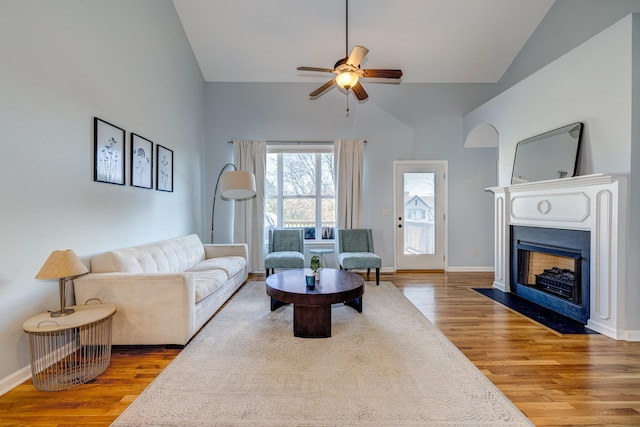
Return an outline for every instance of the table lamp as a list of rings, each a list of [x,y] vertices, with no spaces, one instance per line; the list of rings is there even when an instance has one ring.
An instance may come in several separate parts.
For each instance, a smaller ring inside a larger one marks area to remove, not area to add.
[[[66,250],[58,250],[51,253],[38,273],[35,277],[37,279],[59,279],[60,307],[60,311],[51,312],[51,317],[59,317],[69,315],[75,311],[72,309],[65,309],[66,293],[66,282],[69,278],[84,274],[89,271],[87,268],[71,249]]]

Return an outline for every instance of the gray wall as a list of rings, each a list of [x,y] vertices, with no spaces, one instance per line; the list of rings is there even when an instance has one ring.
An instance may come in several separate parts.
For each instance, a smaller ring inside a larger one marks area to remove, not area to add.
[[[497,96],[464,117],[466,130],[481,123],[491,123],[499,132],[499,185],[510,185],[517,141],[576,122],[585,122],[585,128],[580,156],[579,169],[581,175],[605,172],[627,174],[631,172],[631,119],[632,61],[631,16],[627,16],[602,32]]]
[[[631,147],[630,151],[631,165],[631,174],[629,182],[629,195],[630,193],[628,224],[628,243],[627,256],[628,264],[626,273],[628,288],[627,299],[628,313],[631,313],[627,324],[635,326],[636,332],[640,337],[640,312],[637,308],[640,302],[640,264],[636,261],[640,252],[640,224],[637,220],[640,216],[640,91],[640,12],[633,15],[632,73],[631,110]]]
[[[502,92],[545,66],[608,27],[630,13],[640,12],[640,1],[636,0],[556,0],[545,17],[504,74],[498,84],[498,91]]]
[[[57,280],[40,281],[33,278],[52,250],[72,248],[87,264],[91,255],[107,250],[199,231],[202,223],[202,156],[204,144],[204,82],[172,3],[168,0],[59,0],[55,1],[3,0],[0,5],[0,167],[2,219],[0,231],[0,394],[10,374],[24,375],[29,362],[28,336],[22,331],[22,323],[32,315],[59,308]],[[127,171],[127,186],[93,182],[93,119],[95,115],[127,130],[127,151],[129,147],[129,132],[135,132],[174,151],[174,193],[168,193],[131,187]]]
[[[586,123],[580,162],[580,174],[608,173],[629,175],[629,205],[627,215],[630,221],[619,225],[628,238],[628,249],[617,255],[622,263],[626,263],[626,290],[627,316],[624,320],[629,340],[640,340],[640,313],[636,308],[640,295],[640,289],[636,279],[640,273],[635,254],[639,246],[640,234],[636,218],[640,212],[640,203],[637,193],[640,171],[640,160],[637,155],[640,139],[638,131],[640,70],[640,16],[635,14],[626,16],[601,32],[468,114],[464,118],[465,128],[469,129],[481,123],[491,123],[499,132],[499,185],[509,185],[516,144],[519,140],[567,124],[579,121]]]
[[[393,209],[392,166],[394,159],[449,160],[449,215],[448,220],[449,242],[449,266],[455,268],[478,267],[491,268],[493,264],[493,216],[491,195],[484,192],[484,188],[496,184],[496,153],[494,148],[463,149],[462,116],[475,106],[489,99],[495,92],[494,84],[365,84],[370,99],[360,104],[350,98],[350,117],[345,114],[346,96],[334,88],[317,100],[308,100],[308,94],[320,84],[294,83],[207,83],[206,96],[207,145],[206,150],[206,188],[210,204],[216,177],[221,167],[233,159],[232,146],[226,142],[233,139],[300,140],[332,140],[342,138],[363,138],[367,140],[365,170],[365,200],[367,225],[374,230],[376,251],[383,258],[383,267],[393,267],[393,217],[383,215],[383,209]],[[231,230],[223,225],[228,223],[232,210],[231,203],[216,203],[216,241],[231,242]],[[472,257],[472,249],[477,249],[477,255]]]
[[[605,148],[612,144],[618,148],[621,144],[629,144],[627,154],[620,160],[624,165],[613,170],[630,173],[629,183],[628,236],[628,264],[626,272],[628,280],[627,299],[629,306],[635,308],[628,311],[630,317],[627,322],[630,329],[640,330],[640,311],[635,309],[640,299],[640,287],[636,278],[640,277],[640,264],[634,261],[634,255],[640,251],[640,225],[634,219],[640,217],[640,198],[637,193],[640,183],[640,27],[639,23],[640,0],[557,0],[503,76],[498,85],[499,92],[504,91],[612,25],[630,13],[636,13],[633,17],[633,39],[630,69],[632,83],[629,95],[630,109],[618,112],[621,116],[628,115],[632,127],[622,130],[631,134],[621,141],[616,139],[600,139],[600,146]],[[609,82],[605,82],[600,89],[605,90]],[[592,85],[585,85],[584,89],[589,90]],[[598,171],[612,172],[606,168]]]

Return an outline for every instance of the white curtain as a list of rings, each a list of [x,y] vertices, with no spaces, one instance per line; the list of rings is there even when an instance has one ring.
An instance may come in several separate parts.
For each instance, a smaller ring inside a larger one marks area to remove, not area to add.
[[[236,201],[234,219],[234,242],[247,243],[249,252],[248,266],[250,272],[264,269],[263,239],[264,233],[264,188],[266,161],[266,141],[246,140],[233,141],[234,155],[234,162],[238,169],[254,172],[256,179],[256,197],[245,201]]]
[[[364,140],[337,140],[334,144],[334,154],[336,166],[336,198],[337,202],[336,215],[336,220],[337,228],[364,228],[364,199],[363,192]]]

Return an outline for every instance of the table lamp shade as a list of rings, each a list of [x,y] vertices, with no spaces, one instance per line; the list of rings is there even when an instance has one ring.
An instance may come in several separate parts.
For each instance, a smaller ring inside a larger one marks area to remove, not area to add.
[[[87,268],[72,250],[58,250],[51,253],[38,273],[35,277],[37,279],[57,279],[76,276],[87,273],[89,271]]]
[[[88,272],[87,268],[76,255],[72,250],[58,250],[51,253],[38,273],[35,277],[37,279],[59,279],[60,310],[51,312],[51,317],[59,317],[68,315],[74,313],[74,310],[70,308],[65,308],[66,292],[66,282],[69,277],[74,277]]]
[[[240,200],[252,198],[256,195],[256,188],[255,175],[249,171],[241,170],[234,170],[222,174],[220,178],[221,197],[225,199]]]

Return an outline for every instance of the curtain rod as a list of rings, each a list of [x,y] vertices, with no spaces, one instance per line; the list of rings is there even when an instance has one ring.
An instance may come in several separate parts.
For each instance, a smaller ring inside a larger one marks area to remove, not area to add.
[[[307,143],[312,144],[325,144],[332,143],[335,141],[333,140],[266,140],[267,144],[303,144]],[[234,142],[232,141],[228,141],[228,143],[232,144]],[[364,140],[364,143],[367,143],[367,140]]]

